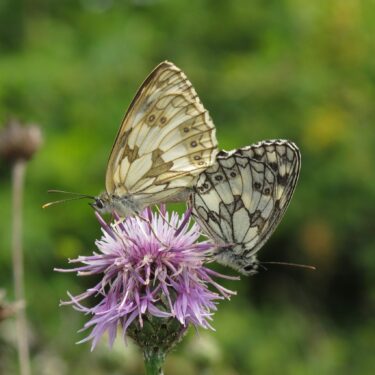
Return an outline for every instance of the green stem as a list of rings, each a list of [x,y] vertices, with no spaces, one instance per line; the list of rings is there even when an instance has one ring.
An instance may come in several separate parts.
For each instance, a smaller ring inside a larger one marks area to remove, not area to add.
[[[12,231],[12,245],[13,265],[14,281],[15,297],[16,301],[25,302],[24,279],[22,237],[22,207],[25,171],[26,167],[26,162],[20,158],[14,163],[12,171],[13,206]],[[30,360],[28,342],[28,331],[26,313],[24,308],[20,308],[17,312],[16,320],[18,353],[21,375],[30,375]]]
[[[144,351],[144,359],[145,363],[146,375],[163,375],[163,371],[162,367],[164,363],[165,357],[165,353],[158,349],[145,348]]]

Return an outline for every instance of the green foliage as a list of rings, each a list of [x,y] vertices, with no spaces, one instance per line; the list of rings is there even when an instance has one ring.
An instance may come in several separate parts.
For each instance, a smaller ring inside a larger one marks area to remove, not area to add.
[[[174,374],[370,374],[375,366],[371,349],[375,338],[375,326],[370,321],[375,299],[375,264],[373,228],[375,189],[374,162],[375,135],[373,122],[375,118],[374,2],[369,0],[316,0],[229,1],[217,0],[125,0],[38,1],[2,0],[0,6],[0,123],[11,116],[41,124],[46,144],[29,164],[26,184],[24,234],[28,308],[32,330],[32,351],[35,373],[73,374],[142,373],[141,359],[132,346],[125,349],[119,341],[112,353],[102,345],[95,353],[89,353],[88,345],[75,346],[74,342],[83,337],[75,332],[84,324],[79,314],[67,308],[57,308],[67,289],[77,293],[85,288],[85,280],[53,272],[53,267],[66,267],[66,258],[89,253],[100,231],[91,211],[83,201],[41,211],[41,205],[48,200],[46,189],[58,188],[93,194],[103,189],[106,161],[121,119],[139,84],[157,63],[165,59],[173,61],[187,73],[216,123],[220,147],[230,149],[265,139],[286,138],[296,141],[302,152],[302,173],[295,196],[283,222],[259,256],[263,260],[287,261],[314,264],[319,268],[316,272],[270,266],[268,272],[228,285],[239,292],[230,303],[221,304],[214,321],[217,333],[202,333],[202,341],[193,334],[167,360],[167,373]],[[0,285],[11,293],[10,218],[10,177],[8,165],[2,163],[0,170],[1,241],[0,250]],[[14,374],[16,355],[10,344],[13,321],[0,326],[2,367]],[[202,352],[192,350],[201,344]]]

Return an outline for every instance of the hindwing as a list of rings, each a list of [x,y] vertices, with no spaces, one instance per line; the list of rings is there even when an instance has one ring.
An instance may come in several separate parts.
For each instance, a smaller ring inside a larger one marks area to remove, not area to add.
[[[264,244],[273,232],[280,221],[290,201],[297,182],[300,170],[300,154],[296,145],[290,141],[278,140],[261,142],[253,145],[229,152],[222,151],[218,155],[215,164],[200,175],[194,187],[192,198],[193,214],[207,234],[214,239],[221,249],[217,255],[217,259],[245,273],[249,273],[250,269],[245,269],[248,265],[254,266],[254,256]]]

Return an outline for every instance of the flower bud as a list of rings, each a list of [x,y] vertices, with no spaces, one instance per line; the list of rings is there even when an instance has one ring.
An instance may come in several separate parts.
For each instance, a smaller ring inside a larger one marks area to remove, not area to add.
[[[128,336],[132,338],[143,351],[145,353],[159,352],[164,354],[169,352],[173,347],[181,341],[187,330],[187,326],[182,325],[175,317],[167,318],[162,318],[156,317],[150,314],[146,314],[143,318],[142,325],[140,324],[139,320],[135,320],[129,327],[127,332]]]

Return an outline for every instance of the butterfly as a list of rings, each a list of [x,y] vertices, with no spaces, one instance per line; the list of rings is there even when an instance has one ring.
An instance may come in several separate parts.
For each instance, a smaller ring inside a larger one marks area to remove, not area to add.
[[[274,231],[281,220],[286,210],[295,189],[300,172],[301,158],[298,147],[292,142],[285,140],[271,140],[261,142],[231,152],[222,151],[218,153],[215,164],[200,174],[194,187],[191,198],[192,214],[200,225],[205,233],[214,240],[218,247],[215,253],[215,258],[218,262],[229,266],[246,275],[251,275],[257,272],[259,263],[256,255]]]
[[[106,191],[97,197],[85,195],[80,196],[94,199],[91,207],[102,213],[115,211],[121,216],[135,215],[140,213],[145,207],[159,203],[186,200],[190,193],[190,189],[195,179],[201,172],[214,163],[218,151],[214,125],[207,111],[200,101],[192,85],[183,72],[171,62],[165,61],[158,65],[146,79],[137,92],[122,122],[111,151],[107,167],[105,181]]]

